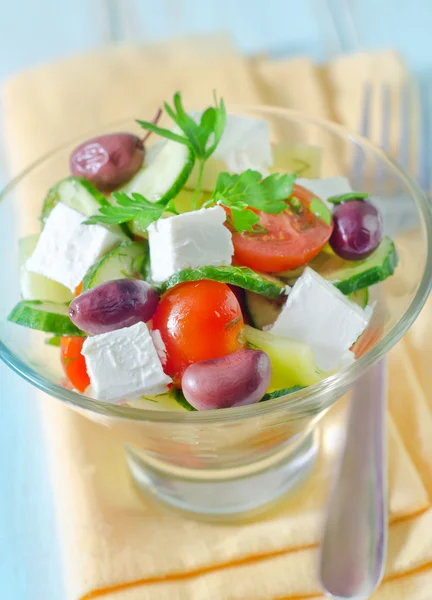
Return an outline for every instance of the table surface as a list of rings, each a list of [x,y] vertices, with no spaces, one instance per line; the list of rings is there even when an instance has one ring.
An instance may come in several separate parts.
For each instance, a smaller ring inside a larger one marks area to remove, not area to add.
[[[123,0],[121,20],[116,19],[116,0],[76,0],[72,3],[62,3],[61,15],[56,8],[58,0],[42,0],[36,4],[28,0],[15,0],[2,9],[0,26],[0,67],[0,81],[17,70],[63,55],[100,46],[111,39],[121,39],[150,41],[174,35],[227,29],[226,14],[231,17],[228,27],[240,48],[246,52],[269,50],[275,53],[306,52],[319,59],[346,48],[346,19],[342,27],[342,35],[335,36],[335,21],[328,20],[328,14],[323,12],[325,5],[334,10],[341,3],[334,1],[301,3],[290,0],[262,0],[252,3],[248,0],[210,0],[200,3],[198,8],[194,0],[165,0],[159,3],[148,0]],[[0,362],[0,571],[1,597],[7,600],[63,600],[61,568],[50,483],[46,462],[46,457],[34,392],[28,384]],[[375,0],[357,0],[352,2],[354,16],[358,25],[354,42],[368,48],[387,46],[398,47],[412,67],[419,71],[428,71],[432,66],[432,53],[428,52],[432,15],[428,0],[417,0],[415,14],[412,8],[413,4],[403,0],[381,0],[378,14]],[[6,180],[6,172],[0,166],[0,187]],[[296,27],[289,26],[295,14]],[[35,21],[38,27],[38,36],[34,37]],[[286,16],[275,20],[274,14]]]

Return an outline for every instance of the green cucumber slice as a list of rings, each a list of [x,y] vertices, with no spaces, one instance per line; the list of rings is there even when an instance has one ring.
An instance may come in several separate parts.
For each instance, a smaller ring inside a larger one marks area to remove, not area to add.
[[[393,241],[388,237],[384,237],[377,249],[366,259],[359,261],[347,261],[336,256],[322,254],[311,262],[309,266],[315,270],[326,279],[331,282],[343,293],[347,295],[351,294],[359,290],[369,287],[382,281],[393,275],[398,262],[397,252]]]
[[[366,308],[368,304],[369,300],[369,292],[368,288],[364,288],[362,289],[357,291],[349,295],[348,297],[351,301],[356,303],[357,304],[362,308]]]
[[[295,386],[307,386],[315,383],[327,377],[329,373],[324,372],[316,366],[311,348],[306,344],[277,336],[271,333],[259,330],[248,325],[245,325],[244,330],[245,338],[250,347],[262,350],[267,353],[270,359],[272,367],[272,376],[270,384],[270,389],[278,389],[289,388]]]
[[[246,267],[224,266],[206,266],[194,269],[186,269],[179,272],[170,277],[167,281],[158,286],[158,291],[162,293],[171,288],[181,283],[206,279],[221,282],[240,287],[244,289],[258,293],[269,298],[280,298],[284,293],[285,289],[285,285],[279,280],[262,275]]]
[[[83,280],[83,292],[108,281],[125,278],[140,278],[144,261],[148,253],[148,248],[146,243],[142,243],[125,241],[104,256],[88,270]]]
[[[145,157],[144,166],[120,191],[130,194],[139,193],[154,203],[162,198],[167,201],[174,197],[180,192],[187,180],[192,170],[195,159],[191,150],[183,144],[169,140],[161,140],[148,149]]]
[[[393,274],[398,263],[398,255],[393,241],[386,236],[375,251],[366,259],[358,261],[347,261],[334,254],[322,252],[314,259],[308,265],[320,275],[335,285],[346,296],[385,280]],[[292,286],[305,268],[301,267],[295,271],[278,273],[279,277]]]
[[[14,308],[8,316],[8,320],[12,322],[29,328],[54,334],[55,336],[66,335],[84,335],[71,321],[68,312],[68,306],[64,304],[57,304],[52,302],[30,301],[20,301]]]
[[[282,303],[278,300],[270,299],[262,295],[253,292],[247,291],[245,295],[246,306],[253,325],[257,328],[261,330],[275,322],[281,311],[282,307]]]
[[[20,277],[20,288],[23,299],[28,300],[41,300],[62,303],[70,302],[73,297],[71,291],[61,284],[41,275],[29,271],[26,267],[26,263],[35,250],[39,238],[39,234],[28,236],[19,240],[19,255],[21,268]]]
[[[90,182],[83,178],[71,176],[60,181],[50,189],[44,201],[41,218],[43,224],[45,223],[49,215],[58,202],[62,202],[77,211],[88,217],[97,213],[100,207],[106,200],[105,196],[94,186]]]

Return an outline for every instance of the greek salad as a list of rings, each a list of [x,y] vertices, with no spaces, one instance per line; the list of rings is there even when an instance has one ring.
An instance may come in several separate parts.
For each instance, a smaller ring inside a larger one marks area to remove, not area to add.
[[[186,113],[180,93],[175,93],[172,104],[165,103],[164,110],[173,123],[171,129],[159,126],[161,110],[152,121],[137,121],[146,134],[141,138],[129,133],[112,133],[88,140],[75,149],[70,156],[70,176],[56,183],[45,197],[41,214],[41,232],[20,241],[22,299],[8,315],[11,322],[50,334],[45,342],[58,348],[68,387],[104,402],[139,406],[141,398],[158,404],[168,397],[183,410],[207,410],[246,405],[276,398],[319,381],[347,365],[367,350],[374,333],[369,325],[373,309],[367,289],[394,274],[398,259],[393,241],[383,234],[382,217],[366,193],[354,191],[346,177],[319,178],[320,148],[272,143],[269,123],[263,119],[227,114],[223,99],[201,112]]]

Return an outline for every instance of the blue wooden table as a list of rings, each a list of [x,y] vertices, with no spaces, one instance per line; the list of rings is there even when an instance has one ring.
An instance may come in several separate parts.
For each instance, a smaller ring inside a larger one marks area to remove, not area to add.
[[[369,48],[398,47],[414,69],[425,72],[432,68],[431,40],[432,16],[429,0],[417,0],[415,4],[404,0],[352,0],[348,14],[342,10],[344,2],[311,0],[302,3],[297,0],[209,0],[198,3],[194,0],[76,0],[72,3],[62,3],[60,11],[58,0],[41,0],[37,4],[27,0],[16,0],[2,7],[0,22],[0,81],[16,71],[56,57],[97,47],[112,40],[149,41],[181,34],[229,30],[238,46],[245,52],[269,51],[275,54],[292,53],[308,53],[319,60],[353,45]],[[63,600],[61,566],[56,535],[50,483],[44,446],[33,389],[0,363],[0,598],[6,600]],[[6,181],[6,174],[0,164],[0,185]],[[0,256],[0,264],[7,258]]]

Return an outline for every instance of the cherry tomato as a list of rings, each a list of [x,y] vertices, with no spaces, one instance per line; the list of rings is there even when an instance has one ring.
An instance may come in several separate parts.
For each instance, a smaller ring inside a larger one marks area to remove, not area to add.
[[[166,373],[179,383],[184,371],[189,365],[199,361],[212,359],[235,352],[243,346],[238,337],[243,328],[243,318],[239,303],[235,295],[226,284],[208,280],[181,284],[170,290],[162,297],[153,319],[153,330],[159,330],[166,349],[166,359],[163,365]]]
[[[66,375],[73,387],[83,393],[90,383],[89,377],[87,373],[85,359],[81,352],[85,337],[71,336],[63,336],[61,339],[60,350],[61,348],[61,362]]]
[[[234,258],[237,263],[262,272],[279,272],[294,269],[309,262],[318,254],[329,239],[333,230],[333,225],[326,224],[322,219],[315,216],[309,209],[310,204],[315,195],[300,186],[294,185],[293,196],[300,202],[298,212],[290,208],[279,214],[273,214],[258,212],[260,219],[259,225],[265,228],[266,233],[259,234],[234,232],[232,240],[235,250]]]

